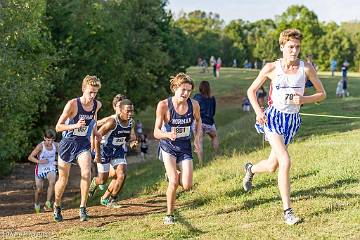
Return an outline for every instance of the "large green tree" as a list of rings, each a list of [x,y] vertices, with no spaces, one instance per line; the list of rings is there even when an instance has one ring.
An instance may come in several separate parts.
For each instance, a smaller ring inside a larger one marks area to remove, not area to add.
[[[154,104],[159,98],[167,94],[169,77],[181,68],[185,69],[188,65],[186,61],[188,52],[182,46],[187,44],[187,40],[182,32],[177,28],[172,26],[171,15],[165,11],[166,1],[158,0],[143,1],[139,0],[129,1],[121,1],[111,0],[107,1],[93,0],[87,1],[53,0],[48,2],[48,10],[49,24],[55,45],[62,54],[63,60],[60,66],[66,73],[63,81],[58,83],[56,97],[63,100],[80,95],[80,81],[87,74],[94,74],[100,77],[103,86],[99,93],[99,99],[105,103],[102,115],[107,115],[112,111],[110,102],[113,96],[118,93],[125,93],[135,104],[136,109],[143,109],[150,104]]]
[[[50,41],[46,25],[43,23],[46,5],[44,0],[9,0],[7,1],[1,1],[0,14],[0,67],[2,72],[0,82],[0,165],[0,174],[6,170],[8,165],[6,161],[18,159],[26,153],[31,145],[29,139],[43,129],[34,126],[39,116],[47,111],[46,104],[50,92],[53,88],[53,81],[56,71],[52,66],[55,62],[55,50]]]

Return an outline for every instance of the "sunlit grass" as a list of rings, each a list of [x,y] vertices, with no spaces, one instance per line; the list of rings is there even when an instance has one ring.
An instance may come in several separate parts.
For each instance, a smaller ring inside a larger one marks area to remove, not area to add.
[[[292,160],[291,178],[293,207],[300,216],[304,218],[304,222],[297,226],[290,227],[283,224],[281,203],[278,191],[276,174],[256,175],[254,180],[255,190],[247,194],[242,190],[243,164],[249,161],[256,162],[267,157],[270,150],[266,143],[263,149],[262,137],[256,133],[253,126],[255,117],[253,113],[245,113],[241,111],[241,97],[256,76],[257,72],[231,68],[222,70],[221,79],[213,79],[210,74],[202,74],[194,67],[188,71],[197,84],[202,80],[209,80],[219,104],[217,109],[216,122],[221,143],[220,155],[213,159],[208,139],[206,143],[206,165],[201,168],[196,167],[194,174],[194,188],[189,192],[180,192],[177,199],[178,209],[176,215],[178,224],[171,226],[166,226],[162,224],[164,214],[153,214],[117,222],[98,228],[74,229],[61,232],[61,238],[68,239],[148,239],[329,239],[360,239],[360,149],[360,119],[346,120],[303,116],[303,125],[294,143],[290,145],[289,150]],[[324,73],[321,78],[328,94],[327,100],[318,105],[312,104],[303,106],[300,112],[336,115],[360,116],[360,82],[358,76],[349,78],[349,89],[351,96],[342,100],[335,97],[335,89],[339,77],[330,77],[329,73]],[[167,184],[162,178],[164,170],[160,162],[155,160],[144,164],[130,167],[128,179],[121,197],[123,199],[135,196],[147,197],[155,193],[165,193]],[[154,110],[150,109],[139,115],[144,118],[146,123],[153,124]]]

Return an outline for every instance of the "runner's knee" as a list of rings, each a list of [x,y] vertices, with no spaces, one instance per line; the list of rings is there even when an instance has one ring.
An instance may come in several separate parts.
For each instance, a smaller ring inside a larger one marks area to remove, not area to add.
[[[58,181],[57,180],[56,184],[60,184],[62,186],[66,185],[68,181],[68,177],[63,175],[61,176],[59,176]]]
[[[117,173],[116,176],[117,181],[124,181],[126,177],[126,174],[123,172],[119,172],[121,173]]]
[[[91,173],[90,169],[88,170],[84,170],[81,172],[81,176],[82,180],[88,181],[92,180],[90,179],[91,177]]]
[[[277,169],[278,165],[275,161],[275,163],[270,163],[268,166],[268,170],[270,173],[274,173]]]

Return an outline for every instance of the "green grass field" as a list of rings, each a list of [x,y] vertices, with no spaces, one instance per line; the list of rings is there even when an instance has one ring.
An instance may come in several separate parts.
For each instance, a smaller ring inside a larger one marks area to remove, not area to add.
[[[289,150],[292,160],[291,178],[293,207],[297,214],[305,220],[297,226],[286,226],[282,220],[282,209],[277,184],[277,174],[256,175],[254,181],[255,188],[251,193],[245,193],[242,188],[243,164],[249,161],[256,162],[267,157],[270,149],[267,145],[263,148],[262,137],[256,133],[253,126],[255,117],[253,113],[245,113],[241,111],[241,100],[252,80],[257,76],[257,71],[247,71],[239,69],[223,68],[220,79],[214,79],[208,74],[202,74],[195,68],[190,68],[189,73],[197,83],[202,80],[209,80],[218,102],[216,121],[221,144],[221,154],[212,160],[208,141],[204,142],[207,150],[205,167],[199,168],[195,165],[193,190],[189,192],[179,192],[177,200],[176,225],[166,226],[162,224],[164,213],[137,217],[96,228],[77,228],[61,232],[59,236],[66,239],[127,239],[300,239],[360,239],[360,119],[340,119],[303,116],[303,125],[294,143],[290,145]],[[339,76],[330,77],[329,73],[321,73],[321,78],[327,92],[327,99],[319,105],[312,104],[302,107],[301,112],[308,113],[353,116],[360,116],[360,78],[357,74],[349,78],[350,97],[341,99],[335,97],[335,91]],[[130,167],[128,179],[121,197],[125,199],[133,196],[147,198],[156,195],[164,194],[167,186],[163,178],[164,169],[159,161],[154,160],[147,163]],[[149,109],[139,115],[148,128],[152,128],[154,119],[154,109]]]

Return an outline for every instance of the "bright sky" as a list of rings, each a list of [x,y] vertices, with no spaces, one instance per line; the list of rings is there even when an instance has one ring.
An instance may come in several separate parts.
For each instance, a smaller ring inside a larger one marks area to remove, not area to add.
[[[293,0],[214,0],[169,0],[168,8],[173,12],[176,18],[178,14],[181,11],[189,12],[195,10],[201,10],[207,12],[214,12],[220,14],[220,16],[227,23],[235,19],[239,19],[248,20],[252,22],[261,19],[269,18],[275,20],[275,15],[279,15],[285,11],[290,5],[304,5],[315,13],[318,17],[319,21],[326,21],[324,22],[334,21],[339,24],[345,21],[357,20],[360,21],[360,0]]]

